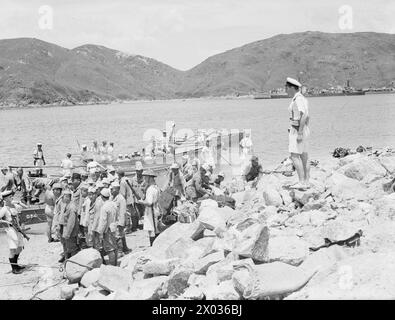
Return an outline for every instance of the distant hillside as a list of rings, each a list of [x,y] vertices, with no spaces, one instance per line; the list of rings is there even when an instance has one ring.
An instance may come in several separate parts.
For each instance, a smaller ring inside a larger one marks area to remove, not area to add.
[[[239,92],[262,91],[284,86],[284,80],[287,76],[300,77],[301,81],[309,87],[325,88],[338,85],[344,86],[348,78],[351,80],[351,85],[355,87],[384,86],[395,80],[395,34],[361,33],[333,34],[317,32],[305,32],[286,35],[280,35],[264,40],[251,43],[211,57],[192,69],[188,71],[181,93],[189,96],[224,95]]]
[[[175,88],[179,86],[181,72],[153,59],[137,55],[131,55],[97,45],[86,45],[70,50],[35,39],[13,39],[0,41],[0,101],[4,104],[47,104],[51,103],[60,104],[91,103],[121,99],[164,99],[174,97]]]
[[[264,40],[251,43],[208,58],[200,64],[188,71],[180,71],[153,59],[138,55],[133,55],[95,45],[84,45],[71,50],[36,39],[27,38],[0,40],[0,105],[61,104],[92,103],[115,100],[180,98],[245,94],[264,91],[283,86],[286,76],[300,77],[302,82],[309,87],[324,88],[339,85],[343,86],[349,78],[353,87],[385,86],[395,80],[395,34],[361,33],[331,34],[318,32],[305,32],[286,35],[280,35]]]

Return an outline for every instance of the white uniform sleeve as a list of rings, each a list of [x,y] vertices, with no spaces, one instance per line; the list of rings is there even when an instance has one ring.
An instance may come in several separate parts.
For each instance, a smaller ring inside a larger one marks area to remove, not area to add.
[[[295,105],[296,105],[299,112],[303,112],[305,115],[307,112],[307,110],[305,100],[303,97],[300,96],[295,99]],[[299,118],[300,118],[300,114],[299,113]],[[296,115],[295,116],[296,118]]]

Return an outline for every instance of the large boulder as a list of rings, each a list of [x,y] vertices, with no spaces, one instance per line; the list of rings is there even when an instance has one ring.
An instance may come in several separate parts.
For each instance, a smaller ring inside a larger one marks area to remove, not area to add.
[[[165,296],[163,289],[165,283],[168,278],[167,276],[160,276],[141,280],[137,280],[132,282],[129,288],[129,292],[133,295],[133,300],[157,300]]]
[[[97,285],[106,290],[111,292],[118,291],[127,291],[131,282],[132,278],[132,273],[125,269],[116,266],[108,265],[102,265],[100,268],[100,273],[99,277],[97,281]]]
[[[160,234],[155,240],[152,247],[149,250],[149,254],[156,258],[163,259],[170,258],[166,256],[167,250],[173,247],[175,242],[181,238],[185,240],[192,239],[192,236],[197,232],[195,231],[200,230],[200,221],[196,220],[192,223],[182,223],[178,222],[172,225]],[[201,236],[203,236],[204,229],[201,229]]]
[[[376,200],[374,203],[375,210],[377,215],[383,218],[395,219],[395,193],[393,193],[389,195],[386,195]]]
[[[302,288],[313,276],[317,270],[309,271],[280,262],[275,262],[253,266],[248,283],[243,293],[243,298],[248,299],[257,300],[265,298],[273,298],[289,294]]]
[[[241,232],[238,240],[233,250],[236,253],[242,257],[251,258],[257,261],[262,262],[266,261],[267,257],[267,250],[269,235],[269,230],[267,226],[263,224],[256,223],[248,227]]]
[[[162,275],[169,275],[180,262],[180,258],[174,258],[170,259],[167,259],[163,260],[155,259],[148,262],[143,266],[143,272],[147,275],[155,275],[153,276]]]
[[[296,236],[280,236],[272,238],[269,239],[268,250],[267,262],[273,262],[278,261],[286,263],[292,265],[297,266],[301,264],[307,256],[309,252],[308,243],[300,239]]]
[[[96,285],[98,280],[100,276],[100,268],[96,268],[84,274],[80,282],[80,283],[83,287],[87,288],[93,285],[94,286]]]
[[[327,274],[319,279],[321,281],[313,281],[301,290],[287,297],[287,299],[338,300],[369,300],[376,299],[391,300],[395,299],[395,278],[393,275],[395,268],[395,255],[390,251],[383,253],[374,253],[370,252],[349,257],[343,260],[339,261],[335,267],[329,270]]]
[[[217,251],[203,257],[195,262],[194,266],[195,268],[195,273],[200,274],[206,274],[208,268],[212,265],[224,259],[225,259],[224,252],[222,251]]]
[[[76,283],[80,281],[85,273],[94,268],[99,268],[102,264],[102,258],[99,251],[94,249],[90,248],[82,250],[68,260],[65,268],[66,276],[70,283]]]
[[[387,171],[380,163],[377,159],[373,159],[369,157],[363,157],[355,160],[343,166],[339,171],[341,173],[350,178],[355,179],[360,181],[364,179],[369,175],[378,176],[382,177],[386,175]]]
[[[344,175],[340,173],[334,172],[327,181],[328,187],[333,195],[339,200],[341,201],[353,199],[360,200],[366,200],[367,196],[367,191],[365,186],[357,180],[349,178]]]
[[[72,299],[73,300],[107,300],[108,294],[108,292],[100,288],[92,286],[91,286],[87,288],[82,288],[80,287],[75,293]]]
[[[224,215],[218,210],[218,206],[217,208],[213,207],[205,207],[199,209],[199,215],[197,221],[200,221],[204,227],[210,230],[213,230],[217,228],[225,229],[226,227],[226,220],[224,219]]]
[[[378,159],[381,165],[386,169],[388,173],[392,174],[395,173],[395,156],[393,155],[382,155],[384,156],[380,156]]]

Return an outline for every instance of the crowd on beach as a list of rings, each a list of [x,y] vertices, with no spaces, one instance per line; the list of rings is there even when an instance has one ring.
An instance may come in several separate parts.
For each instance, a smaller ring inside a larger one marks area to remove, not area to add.
[[[151,169],[145,170],[141,162],[136,162],[135,175],[131,178],[125,177],[125,172],[110,165],[105,168],[88,154],[93,153],[101,156],[104,161],[113,154],[113,142],[107,147],[105,140],[99,149],[95,141],[89,152],[86,145],[82,146],[82,160],[88,160],[85,168],[74,168],[70,152],[60,164],[64,175],[59,179],[49,179],[36,183],[37,190],[44,193],[45,212],[48,225],[47,229],[48,241],[61,241],[63,248],[63,253],[59,262],[63,262],[73,256],[82,248],[92,247],[100,251],[104,259],[106,255],[110,264],[117,265],[118,252],[129,253],[126,241],[126,233],[136,231],[139,226],[139,220],[143,218],[143,229],[147,231],[151,245],[159,233],[159,223],[162,216],[168,214],[159,205],[161,198],[166,190],[172,204],[165,209],[176,207],[187,200],[194,203],[210,198],[231,206],[235,203],[231,196],[231,192],[223,183],[225,177],[223,173],[214,174],[215,162],[207,139],[201,158],[190,159],[187,153],[182,156],[182,163],[174,162],[170,168],[166,189],[161,192],[156,181],[157,175]],[[23,248],[23,235],[16,218],[22,207],[30,202],[32,187],[21,167],[14,173],[8,172],[8,168],[3,168],[2,172],[1,197],[2,207],[0,211],[0,217],[7,225],[8,242],[10,250],[10,262],[14,273],[22,273],[22,267],[17,263],[19,255]],[[290,113],[289,146],[290,157],[298,174],[299,182],[293,187],[308,189],[309,165],[307,154],[309,132],[308,125],[309,119],[307,102],[300,92],[300,83],[288,77],[286,87],[293,98],[289,109]],[[256,187],[264,172],[257,156],[252,155],[243,169],[242,180],[252,188]],[[40,168],[46,164],[41,142],[33,154],[34,164]],[[250,150],[253,144],[247,139],[240,143],[245,150]]]

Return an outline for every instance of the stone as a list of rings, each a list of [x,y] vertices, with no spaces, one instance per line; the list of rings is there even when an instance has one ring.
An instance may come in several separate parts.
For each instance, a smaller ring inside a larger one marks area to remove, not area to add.
[[[223,282],[222,282],[211,291],[206,294],[206,299],[209,300],[239,300],[240,296],[238,292],[234,288],[232,280],[228,280]]]
[[[246,299],[257,300],[265,298],[272,298],[289,294],[300,289],[307,284],[317,271],[318,270],[308,270],[293,266],[280,262],[273,262],[254,266],[247,283],[248,283],[243,293],[243,297]]]
[[[105,300],[134,300],[134,295],[129,292],[121,290],[120,291],[116,291],[112,293],[106,297],[107,299]]]
[[[325,222],[327,220],[328,216],[327,212],[318,210],[314,210],[310,211],[310,224],[313,226],[322,226]]]
[[[129,288],[129,292],[133,295],[133,300],[157,300],[163,297],[163,293],[162,288],[168,278],[167,276],[157,276],[159,277],[148,278],[150,279],[137,280],[132,282]]]
[[[90,286],[92,287],[84,288],[80,288],[76,291],[72,300],[106,300],[108,295],[103,292],[103,291],[96,287]]]
[[[395,268],[395,255],[390,252],[376,253],[368,252],[348,257],[338,262],[335,267],[328,271],[325,277],[321,277],[318,281],[313,281],[297,292],[286,298],[290,300],[296,299],[321,300],[393,300],[395,297],[395,279],[393,275]]]
[[[96,285],[100,275],[100,270],[101,269],[98,268],[94,269],[85,273],[82,278],[80,282],[80,283],[83,287],[87,288],[93,285],[94,286]]]
[[[303,191],[297,190],[293,190],[293,198],[302,204],[305,205],[311,200],[317,200],[319,196],[319,193],[313,189],[308,189],[310,190]]]
[[[243,257],[247,258],[251,258],[257,261],[265,262],[267,255],[267,248],[269,236],[269,230],[267,226],[263,224],[254,224],[244,230],[241,234],[237,242],[233,251]]]
[[[367,196],[367,191],[365,186],[357,180],[349,178],[342,174],[336,172],[327,180],[328,186],[331,190],[332,195],[341,201],[353,199],[360,200],[366,200]]]
[[[386,175],[387,171],[380,163],[378,160],[368,157],[364,157],[355,160],[343,166],[339,171],[341,173],[350,178],[361,181],[365,178],[368,174],[382,177]]]
[[[277,207],[283,204],[283,202],[282,198],[280,194],[275,188],[270,185],[265,185],[265,186],[263,189],[263,197],[266,205],[269,206],[273,206]]]
[[[73,284],[75,285],[66,285],[62,287],[60,291],[60,295],[61,299],[67,300],[71,300],[74,296],[74,294],[78,289],[78,284]]]
[[[278,261],[292,265],[297,266],[301,264],[307,256],[309,252],[309,248],[308,243],[300,239],[296,236],[279,236],[269,239],[268,252],[267,260],[264,262],[273,262]]]
[[[177,268],[173,270],[169,277],[167,281],[167,290],[169,297],[177,297],[183,294],[185,290],[188,286],[188,281],[190,277],[193,272],[193,270],[183,267],[177,267]]]
[[[195,274],[191,274],[188,280],[188,286],[194,286],[201,287],[203,284],[206,277],[205,275]]]
[[[232,276],[232,280],[235,290],[241,295],[243,294],[247,287],[249,283],[251,275],[250,274],[251,270],[244,268],[234,272]]]
[[[195,273],[200,274],[206,274],[207,270],[211,265],[216,263],[224,259],[225,259],[224,252],[222,251],[217,251],[203,257],[197,261],[196,260],[195,267]]]
[[[182,295],[181,297],[184,299],[193,300],[201,300],[205,297],[204,296],[203,290],[196,286],[191,286],[187,288],[186,289]]]
[[[158,275],[169,275],[180,262],[180,258],[174,258],[170,259],[162,260],[156,259],[152,260],[146,263],[143,267],[143,272],[146,274],[150,274],[155,276]]]
[[[287,215],[283,213],[279,213],[271,216],[267,219],[267,225],[270,227],[274,227],[284,225],[286,220],[288,219],[288,215]]]
[[[211,230],[215,230],[213,229],[220,228],[225,229],[226,227],[226,222],[223,217],[223,215],[219,213],[218,208],[209,207],[199,208],[199,215],[196,221],[200,221],[205,228]]]
[[[392,156],[385,155],[387,156],[382,155],[384,156],[380,156],[378,159],[381,165],[386,169],[388,173],[393,174],[395,173],[395,156],[391,155]]]
[[[94,268],[99,268],[102,264],[102,258],[99,252],[100,251],[91,248],[87,249],[83,249],[75,255],[71,257],[67,263],[65,268],[66,276],[70,283],[76,283],[80,281],[85,273]]]
[[[99,277],[97,281],[97,285],[106,290],[111,292],[123,290],[123,291],[127,291],[130,283],[132,279],[132,273],[125,269],[116,266],[108,265],[102,265],[100,268],[100,273]]]
[[[364,157],[361,153],[357,153],[355,154],[349,155],[343,158],[340,158],[338,162],[340,166],[343,166],[351,163],[357,160],[364,158]]]
[[[280,189],[280,195],[284,204],[284,205],[288,206],[292,201],[292,199],[287,190],[282,189],[281,191]]]
[[[386,195],[376,200],[373,204],[377,215],[381,217],[386,218],[393,220],[395,219],[395,193],[393,193],[389,195]]]

